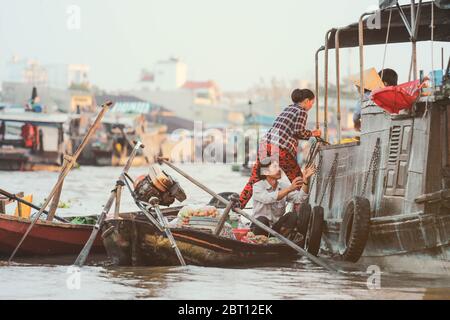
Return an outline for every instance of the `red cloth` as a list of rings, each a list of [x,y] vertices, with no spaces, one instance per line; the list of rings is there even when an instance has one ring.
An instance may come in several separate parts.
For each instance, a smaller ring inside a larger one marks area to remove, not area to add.
[[[419,97],[421,88],[423,87],[424,83],[420,84],[419,80],[417,80],[394,86],[389,86],[384,88],[378,89],[373,91],[371,95],[371,100],[379,106],[388,112],[398,114],[400,110],[407,109],[411,108],[414,103]]]
[[[242,191],[240,195],[240,202],[241,208],[245,208],[246,205],[252,196],[253,192],[253,184],[259,181],[259,172],[260,164],[259,160],[277,153],[279,154],[279,165],[291,182],[297,177],[302,175],[301,169],[298,163],[296,158],[291,154],[291,152],[285,149],[271,144],[261,143],[259,148],[258,157],[252,169],[251,175],[247,183]]]

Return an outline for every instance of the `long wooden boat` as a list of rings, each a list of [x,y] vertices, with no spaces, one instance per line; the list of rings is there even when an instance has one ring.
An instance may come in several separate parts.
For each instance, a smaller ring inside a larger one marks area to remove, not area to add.
[[[38,220],[35,225],[22,245],[18,252],[18,256],[27,257],[38,256],[38,257],[62,255],[70,255],[79,253],[90,236],[93,226],[88,225],[52,222]],[[0,214],[0,256],[9,256],[12,252],[31,223],[30,219],[4,214]],[[100,236],[95,240],[91,253],[104,253],[105,251]]]
[[[181,228],[171,228],[172,233],[187,264],[214,267],[226,267],[253,266],[276,262],[293,261],[298,257],[296,251],[284,244],[253,244],[218,236],[205,232],[193,229]],[[110,219],[105,222],[102,229],[103,242],[109,257],[113,264],[120,265],[145,266],[164,266],[179,265],[178,259],[165,234],[161,232],[141,214],[132,214],[126,215],[122,214],[120,219]]]

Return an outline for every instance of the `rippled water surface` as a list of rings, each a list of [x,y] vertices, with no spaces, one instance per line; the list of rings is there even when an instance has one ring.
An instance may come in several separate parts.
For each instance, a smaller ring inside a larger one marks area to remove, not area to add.
[[[73,282],[67,265],[36,264],[31,261],[9,265],[0,261],[0,299],[436,299],[450,299],[450,287],[449,262],[423,261],[416,272],[386,269],[381,265],[380,288],[370,289],[376,281],[368,287],[368,276],[365,265],[352,266],[352,271],[345,274],[332,274],[302,258],[289,266],[277,265],[247,269],[230,269],[195,267],[113,267],[105,265],[84,267],[81,272],[79,288]],[[86,166],[73,171],[66,179],[61,200],[67,204],[70,208],[61,209],[58,214],[63,215],[83,215],[100,213],[121,170],[120,168]],[[56,180],[58,174],[46,172],[0,172],[0,187],[11,192],[23,191],[34,195],[34,203],[41,204]],[[240,191],[247,179],[234,172],[227,165],[182,165],[181,167],[217,192],[228,191]],[[205,203],[209,201],[209,196],[167,168],[167,171],[179,180],[186,191],[189,203]],[[125,194],[122,203],[122,211],[136,210],[129,196]],[[133,168],[130,172],[133,177],[146,173],[146,168]],[[400,265],[407,265],[409,261],[399,261]]]

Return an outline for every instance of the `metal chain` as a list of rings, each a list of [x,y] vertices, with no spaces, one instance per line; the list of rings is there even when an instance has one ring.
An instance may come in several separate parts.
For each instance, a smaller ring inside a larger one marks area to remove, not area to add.
[[[333,164],[333,171],[331,177],[330,191],[329,198],[329,204],[328,206],[331,210],[333,198],[335,186],[336,177],[338,165],[337,157],[338,155],[336,152],[335,161]]]
[[[321,199],[319,203],[319,206],[321,206],[325,193],[330,182],[333,176],[335,176],[335,175],[337,171],[338,157],[338,153],[336,153],[335,156],[332,166],[329,173],[327,177],[326,183],[323,189]]]
[[[322,166],[323,158],[322,154],[320,152],[319,157],[319,159],[317,167],[316,173],[313,177],[312,181],[311,182],[310,189],[311,191],[317,178],[317,176],[319,176],[320,175]],[[316,190],[316,195],[318,191],[319,190]]]
[[[379,170],[381,155],[381,150],[380,141],[381,140],[377,139],[377,143],[374,152],[374,159],[373,170],[372,175],[373,173],[372,180],[372,188],[371,193],[374,194],[377,180],[377,175]]]
[[[378,138],[369,164],[369,168],[364,179],[363,187],[362,189],[361,196],[364,196],[366,192],[367,185],[370,174],[373,170],[372,189],[372,193],[374,192],[376,177],[376,173],[378,170],[380,154],[380,139]]]

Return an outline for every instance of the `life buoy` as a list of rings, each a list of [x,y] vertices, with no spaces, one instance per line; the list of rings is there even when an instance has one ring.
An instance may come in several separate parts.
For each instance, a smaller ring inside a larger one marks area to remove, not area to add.
[[[304,249],[308,251],[311,255],[317,256],[320,248],[321,241],[323,229],[324,219],[324,211],[323,207],[319,206],[315,206],[312,210],[310,218],[308,224],[308,228],[306,233],[305,240]]]
[[[361,256],[366,245],[370,229],[370,203],[368,199],[359,196],[355,196],[346,205],[340,230],[339,241],[339,252],[342,259],[346,261],[357,262]]]

